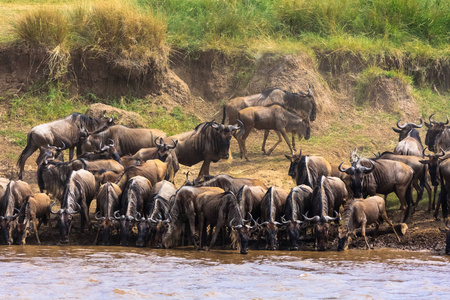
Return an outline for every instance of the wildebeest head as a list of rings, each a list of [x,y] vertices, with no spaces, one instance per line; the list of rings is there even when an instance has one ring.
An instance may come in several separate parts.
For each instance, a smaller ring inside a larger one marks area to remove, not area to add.
[[[302,225],[303,221],[297,220],[286,220],[283,215],[282,220],[283,224],[288,227],[287,228],[288,233],[289,237],[290,245],[290,250],[298,250],[298,242],[300,235],[301,223]]]
[[[257,227],[256,222],[256,220],[254,226],[249,225],[250,221],[244,220],[243,220],[242,224],[234,225],[234,217],[230,222],[229,226],[232,230],[234,235],[235,235],[235,240],[240,242],[240,253],[243,254],[248,254],[248,243],[251,232]]]
[[[338,238],[338,251],[344,251],[348,249],[349,244],[350,244],[352,239],[350,235],[349,236],[348,228],[341,228],[343,229],[339,229]]]
[[[230,125],[225,125],[212,122],[210,126],[214,129],[213,134],[214,138],[213,139],[217,142],[220,158],[227,159],[228,159],[229,155],[229,153],[230,141],[233,133],[241,128],[240,126]]]
[[[350,175],[351,187],[351,188],[353,192],[353,196],[356,198],[361,198],[362,196],[362,181],[364,176],[371,173],[374,169],[375,165],[372,160],[369,160],[370,164],[371,162],[372,167],[366,167],[359,164],[359,161],[353,162],[351,167],[349,168],[342,168],[342,163],[340,164],[338,168],[340,172],[344,172],[349,175]]]
[[[0,216],[0,228],[1,236],[3,240],[3,243],[8,245],[12,244],[12,231],[15,224],[16,219],[19,215],[19,213],[17,209],[15,209],[16,213],[14,215],[10,216]]]
[[[433,114],[429,116],[429,119],[430,123],[425,122],[425,126],[428,128],[425,139],[425,143],[428,147],[430,151],[436,152],[436,139],[439,134],[443,132],[446,127],[449,123],[449,119],[447,115],[447,117],[446,122],[437,122],[433,120],[432,119],[432,118],[434,114]]]
[[[61,141],[62,145],[62,147],[53,146],[47,145],[47,147],[41,147],[41,149],[42,155],[39,156],[37,164],[40,165],[45,162],[49,160],[57,160],[63,162],[64,160],[64,155],[62,151],[65,149],[65,145],[63,141]]]
[[[24,219],[21,223],[20,220],[17,224],[14,234],[14,244],[17,245],[25,245],[26,243],[26,237],[28,236],[28,232],[27,230],[29,226],[29,220],[28,218],[24,218]]]
[[[103,144],[100,140],[99,148],[101,149],[93,151],[97,154],[101,154],[106,153],[113,159],[119,163],[122,164],[122,162],[119,154],[115,146],[114,140],[110,139],[108,139],[109,144],[103,146]]]
[[[297,168],[301,158],[302,157],[301,152],[302,154],[301,149],[299,155],[295,155],[291,156],[285,155],[285,156],[290,162],[289,171],[288,169],[288,174],[291,178],[295,180],[297,176]]]
[[[421,128],[423,125],[423,121],[424,120],[420,119],[420,124],[418,125],[414,123],[405,123],[402,125],[399,124],[400,120],[398,120],[396,124],[398,128],[392,127],[393,130],[397,133],[399,133],[399,141],[400,141],[406,138],[410,132],[411,131],[416,128]]]
[[[163,138],[160,137],[158,143],[158,137],[157,137],[154,142],[157,148],[157,153],[158,157],[161,161],[165,161],[168,155],[170,149],[175,149],[178,144],[178,139],[177,141],[173,141],[172,139],[173,145],[170,145],[164,142]]]
[[[133,222],[138,221],[138,218],[139,220],[141,216],[138,212],[137,216],[131,216],[120,215],[119,210],[115,212],[114,213],[114,217],[117,222],[119,222],[120,232],[120,242],[121,246],[127,246],[128,244],[128,234],[130,230],[131,230],[133,226]]]
[[[68,242],[68,238],[69,232],[73,218],[73,215],[81,212],[81,207],[77,202],[76,204],[78,208],[77,210],[73,210],[72,208],[62,208],[59,210],[55,212],[52,208],[55,203],[52,203],[50,207],[51,213],[57,215],[57,219],[58,225],[60,232],[60,243],[63,244],[67,244]]]
[[[420,160],[421,163],[424,164],[428,165],[428,168],[431,180],[433,186],[437,186],[439,185],[439,181],[437,175],[437,171],[439,163],[439,158],[445,155],[445,152],[443,151],[440,153],[432,155],[430,154],[425,154],[425,150],[427,149],[426,147],[423,151],[423,156],[429,158],[426,160]]]
[[[137,235],[136,246],[139,247],[144,247],[147,243],[149,238],[151,226],[151,220],[152,219],[143,217],[136,220],[137,221],[138,237]]]

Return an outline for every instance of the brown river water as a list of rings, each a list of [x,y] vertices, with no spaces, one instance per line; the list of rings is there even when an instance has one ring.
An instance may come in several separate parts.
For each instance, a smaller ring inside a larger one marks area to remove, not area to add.
[[[201,298],[240,299],[336,298],[343,299],[409,299],[413,297],[424,299],[450,299],[450,256],[433,255],[428,252],[413,252],[382,249],[365,251],[351,250],[344,252],[317,252],[309,251],[285,252],[251,251],[247,256],[225,250],[199,251],[189,248],[166,250],[154,250],[146,248],[59,246],[3,246],[0,250],[0,299],[108,299],[138,299],[142,298],[161,299],[172,297],[178,299],[197,299]]]

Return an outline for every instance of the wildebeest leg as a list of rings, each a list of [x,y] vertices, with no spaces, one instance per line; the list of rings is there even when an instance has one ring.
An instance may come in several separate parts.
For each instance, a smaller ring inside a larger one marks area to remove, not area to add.
[[[205,219],[203,213],[201,213],[198,215],[198,219],[199,225],[198,223],[199,229],[199,246],[198,250],[203,250],[203,237],[204,219]]]
[[[209,168],[211,161],[210,159],[205,159],[200,170],[198,175],[197,180],[202,178],[205,175],[209,175]]]
[[[431,212],[431,206],[432,202],[431,197],[432,199],[432,193],[430,185],[425,180],[424,187],[427,191],[428,197],[429,198],[428,213]]]
[[[36,234],[37,241],[39,245],[41,244],[38,233],[38,230],[36,224],[36,218],[33,218],[32,223],[33,223],[33,227],[35,231],[35,236]]]
[[[266,141],[270,132],[270,130],[265,130],[264,133],[264,137],[261,150],[262,150],[263,154],[266,154],[265,147]]]
[[[98,241],[98,237],[101,229],[101,227],[99,223],[98,226],[99,224],[98,229],[95,240],[94,241],[94,245],[97,245]]]
[[[282,142],[282,140],[281,136],[280,131],[275,131],[278,137],[278,140],[275,144],[267,153],[267,155],[270,155],[276,147],[276,146]],[[292,151],[290,144],[290,142],[287,142],[289,146],[289,147],[291,150],[291,154],[293,154]],[[285,135],[284,133],[283,138]]]
[[[438,186],[436,186],[438,185],[434,186],[433,191],[433,199],[432,208],[434,211],[436,203],[436,198]],[[431,198],[430,199],[431,201]]]
[[[246,140],[250,133],[253,128],[254,127],[248,127],[250,128],[246,128],[246,130],[244,134],[240,139],[240,141],[242,149],[241,157],[242,159],[242,155],[248,162],[249,160],[247,154],[246,144]]]
[[[26,148],[23,151],[20,155],[17,164],[19,168],[19,173],[18,175],[20,180],[22,180],[22,175],[25,164],[27,159],[37,150],[38,150],[38,146],[34,144],[34,143],[31,138],[31,136],[30,136],[26,139],[28,139]]]
[[[413,210],[414,212],[417,207],[419,202],[421,199],[422,201],[423,195],[424,190],[420,187],[418,180],[413,180],[412,184],[417,193],[416,201],[413,206]]]
[[[382,219],[390,225],[399,242],[401,242],[401,240],[398,235],[395,229],[393,224],[390,219],[389,219],[385,210],[381,213],[381,215]]]
[[[361,224],[362,228],[361,231],[361,235],[364,237],[367,249],[370,249],[370,247],[367,240],[366,231],[365,233],[366,227],[366,222],[367,222],[365,219],[364,222],[363,220]]]

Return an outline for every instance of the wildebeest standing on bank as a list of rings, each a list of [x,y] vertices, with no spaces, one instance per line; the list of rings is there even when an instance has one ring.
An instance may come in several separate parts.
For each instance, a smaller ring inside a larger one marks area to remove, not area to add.
[[[90,227],[89,214],[89,206],[96,195],[97,189],[94,175],[88,171],[84,170],[79,170],[71,173],[71,174],[67,181],[61,203],[61,209],[55,213],[52,209],[50,213],[57,214],[58,225],[60,232],[60,243],[64,244],[68,243],[68,235],[72,224],[73,214],[80,213],[81,215],[81,231],[83,231],[85,226]]]
[[[288,194],[282,189],[278,187],[273,186],[268,189],[261,203],[261,219],[260,230],[258,238],[258,244],[262,235],[264,235],[266,242],[266,248],[270,250],[276,250],[278,247],[278,232],[280,228],[284,230],[283,225],[281,222],[281,216],[284,211],[285,204]]]
[[[120,213],[115,212],[115,218],[120,222],[120,240],[121,246],[126,246],[128,243],[128,235],[132,228],[134,221],[138,221],[139,217],[144,211],[144,202],[150,200],[152,185],[148,179],[142,176],[135,176],[130,179],[123,192],[121,198]]]
[[[305,214],[304,216],[306,220],[313,223],[313,225],[315,236],[315,247],[320,251],[325,250],[328,242],[328,238],[330,226],[330,222],[336,220],[338,217],[338,211],[340,206],[344,204],[347,197],[347,192],[344,183],[339,178],[322,176],[316,185],[311,196],[311,211],[309,214],[314,216],[310,218]],[[330,216],[334,214],[334,218]]]
[[[180,237],[181,232],[184,228],[184,224],[188,222],[192,240],[196,249],[198,249],[195,221],[195,210],[194,203],[197,196],[206,191],[215,191],[223,193],[223,189],[215,187],[205,187],[183,186],[177,192],[174,197],[173,203],[169,213],[170,213],[172,220],[167,231],[163,237],[163,244],[165,248],[169,248],[177,244]]]
[[[162,131],[158,129],[131,128],[121,125],[114,125],[100,132],[90,134],[88,138],[82,143],[82,153],[89,152],[93,152],[100,149],[102,145],[108,144],[111,140],[113,141],[118,154],[121,156],[130,155],[134,154],[143,148],[156,147],[155,140],[159,137],[166,137],[166,134]]]
[[[120,208],[120,196],[122,192],[120,188],[114,183],[107,182],[100,187],[96,197],[97,203],[95,218],[98,222],[98,229],[94,244],[95,246],[97,243],[99,234],[102,229],[103,233],[103,245],[109,245],[110,243],[111,228],[116,225],[116,221],[114,217],[114,212]]]
[[[277,145],[282,141],[281,137],[282,135],[287,144],[293,156],[293,150],[286,132],[291,132],[298,135],[299,141],[303,136],[307,141],[310,137],[310,127],[309,120],[302,118],[294,113],[288,111],[280,105],[273,105],[268,107],[260,106],[246,108],[240,111],[238,117],[242,122],[244,124],[245,132],[242,136],[237,138],[239,145],[241,157],[243,157],[248,161],[247,151],[245,143],[246,139],[252,130],[253,128],[261,130],[275,130],[279,139],[271,149],[266,154],[270,155]],[[262,148],[263,153],[265,153],[265,145],[268,135],[268,131],[266,131],[264,137]]]
[[[262,93],[243,97],[232,98],[224,107],[223,112],[223,125],[227,114],[229,119],[229,124],[235,124],[238,119],[238,115],[239,111],[247,107],[260,106],[269,106],[275,104],[284,106],[290,110],[294,110],[299,115],[305,118],[309,118],[310,122],[315,121],[316,117],[316,104],[310,86],[308,86],[307,94],[302,92],[294,93],[285,91],[279,88],[271,88],[263,91]],[[295,141],[294,134],[292,134],[292,145],[295,152]],[[266,130],[265,135],[268,136],[270,130]]]
[[[290,250],[298,250],[298,241],[300,234],[300,227],[303,222],[302,219],[304,214],[311,210],[311,195],[313,191],[312,188],[306,185],[299,185],[299,186],[292,188],[286,200],[284,215],[285,215],[285,219],[281,218],[283,223],[287,228],[288,233],[290,242]]]
[[[105,117],[101,118],[91,118],[79,113],[73,113],[66,117],[49,123],[39,125],[31,129],[27,136],[27,145],[20,155],[17,164],[19,168],[19,179],[22,179],[22,175],[25,163],[29,156],[31,156],[36,150],[41,149],[41,152],[37,160],[37,164],[39,165],[42,159],[43,150],[42,149],[48,146],[56,146],[60,147],[64,145],[70,150],[69,157],[70,161],[73,157],[73,151],[79,142],[81,137],[86,135],[86,133],[92,131],[104,128],[113,124],[113,119]]]
[[[414,174],[412,168],[401,162],[389,160],[381,159],[374,161],[367,159],[362,159],[353,162],[351,167],[343,169],[340,164],[339,170],[350,175],[352,192],[354,198],[364,198],[368,196],[375,196],[377,193],[385,195],[394,192],[399,199],[401,205],[402,215],[402,219],[404,223],[409,215],[410,207],[413,201],[411,187]]]
[[[420,119],[420,124],[418,125],[414,123],[406,123],[402,125],[399,125],[400,120],[397,121],[397,125],[398,129],[393,127],[392,129],[397,133],[399,133],[399,141],[394,150],[394,154],[403,155],[422,157],[423,149],[423,145],[422,145],[419,133],[415,128],[420,128],[424,125],[422,119]]]
[[[199,246],[202,250],[202,234],[207,225],[210,225],[211,231],[214,227],[214,232],[209,247],[210,250],[215,243],[219,232],[224,225],[228,225],[232,230],[234,236],[232,239],[240,243],[240,254],[248,254],[248,241],[250,228],[246,226],[240,212],[239,206],[234,194],[229,191],[225,192],[215,191],[207,191],[197,196],[195,203],[195,209],[199,224],[198,227],[200,236],[199,238],[200,244]]]
[[[11,233],[14,228],[16,219],[19,215],[19,208],[23,205],[24,200],[27,196],[32,194],[31,190],[29,186],[26,182],[20,181],[9,181],[2,178],[1,185],[1,192],[3,195],[0,194],[0,235],[3,240],[3,243],[8,244],[12,244],[12,238]]]
[[[361,226],[361,235],[364,237],[367,249],[371,248],[368,243],[365,231],[367,225],[376,223],[375,237],[377,233],[380,223],[384,220],[391,226],[399,242],[401,241],[392,223],[389,219],[386,212],[384,199],[378,196],[373,196],[366,199],[353,199],[344,207],[343,222],[339,230],[338,251],[347,250],[348,247],[351,241],[351,235],[355,235],[354,231]]]
[[[222,158],[227,159],[229,155],[230,140],[233,133],[242,127],[231,125],[226,126],[212,121],[199,124],[194,130],[169,137],[173,140],[178,140],[177,146],[175,149],[179,163],[187,166],[191,166],[200,162],[204,161],[197,177],[200,178],[205,175],[209,175],[209,167],[211,162],[217,162]]]
[[[398,155],[391,152],[383,152],[375,159],[385,159],[397,161],[402,162],[409,166],[413,169],[414,173],[412,184],[417,192],[417,198],[414,207],[416,208],[420,200],[422,199],[425,187],[427,189],[429,200],[428,212],[432,211],[431,210],[431,202],[432,198],[431,189],[427,181],[427,165],[422,163],[421,162],[423,157],[419,157],[410,155]]]
[[[50,219],[50,208],[51,200],[46,194],[42,193],[38,193],[26,197],[22,206],[20,209],[16,231],[16,235],[14,238],[14,244],[21,245],[25,245],[27,234],[32,224],[36,237],[38,244],[41,244],[39,237],[38,230],[42,223],[46,224],[48,223],[49,227],[51,226]],[[39,225],[36,224],[37,220],[39,220]]]

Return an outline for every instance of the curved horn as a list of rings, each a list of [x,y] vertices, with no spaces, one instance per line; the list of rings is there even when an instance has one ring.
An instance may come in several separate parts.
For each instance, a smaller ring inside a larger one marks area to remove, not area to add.
[[[61,142],[63,146],[61,147],[54,147],[58,150],[64,150],[65,148],[65,144],[62,140]]]
[[[430,154],[425,154],[425,152],[427,148],[428,147],[425,147],[422,152],[422,153],[424,157],[428,157],[429,158],[433,156]]]
[[[168,149],[172,149],[176,148],[177,144],[178,144],[178,140],[174,141],[175,140],[171,139],[173,143],[173,146],[167,145]]]
[[[114,140],[110,138],[109,137],[110,144],[109,145],[110,147],[114,147],[115,143],[114,145]]]
[[[366,167],[362,166],[360,166],[359,165],[358,170],[361,172],[365,174],[367,174],[373,171],[375,167],[375,165],[372,160],[369,160],[372,166],[371,167],[371,168]]]
[[[342,168],[342,166],[343,162],[338,166],[338,170],[341,172],[344,172],[350,175],[353,175],[354,173],[354,167],[346,168],[347,169]]]
[[[449,228],[450,228],[449,223],[448,225],[449,221],[448,219],[445,224],[446,227]]]
[[[81,207],[79,203],[76,203],[78,208],[78,210],[66,209],[67,213],[72,214],[80,213],[81,211]]]
[[[418,125],[414,123],[409,123],[415,128],[421,128],[423,125],[423,121],[421,117],[420,119],[420,124]]]
[[[335,212],[335,217],[326,216],[324,217],[327,222],[330,222],[336,220],[339,216],[338,212],[337,211],[333,211]]]
[[[120,216],[119,211],[121,210],[118,210],[114,212],[114,215],[115,219],[120,220]]]
[[[440,125],[445,125],[449,124],[449,118],[447,114],[446,121],[447,122],[439,122]]]
[[[312,85],[308,84],[307,94],[308,96],[312,96],[311,86]]]
[[[102,220],[100,219],[102,218],[97,215],[101,212],[99,211],[97,211],[94,216],[96,220]]]
[[[283,224],[287,224],[291,222],[292,221],[288,221],[286,220],[284,214],[281,218]]]
[[[136,220],[141,219],[142,216],[141,213],[137,212],[136,216],[135,220],[136,218]]]
[[[400,119],[397,121],[397,127],[401,129],[404,129],[406,127],[407,123],[405,123],[402,125],[401,126],[399,125]]]
[[[52,210],[52,208],[56,203],[57,202],[53,201],[50,206],[50,212],[53,214],[58,214],[59,211],[55,212]]]
[[[229,227],[232,228],[233,228],[232,223],[233,222],[235,218],[233,218],[230,222]]]
[[[304,217],[306,221],[317,222],[320,220],[320,217],[317,215],[311,218],[308,218],[307,216],[308,212],[305,214],[303,214],[303,218]]]
[[[431,118],[436,114],[434,113],[429,116],[429,120],[430,124],[436,124],[436,121],[431,120]]]
[[[401,133],[402,131],[400,129],[393,127],[392,126],[393,131],[397,133]]]

